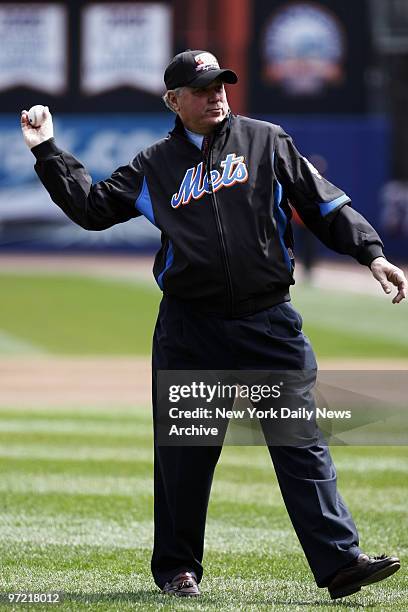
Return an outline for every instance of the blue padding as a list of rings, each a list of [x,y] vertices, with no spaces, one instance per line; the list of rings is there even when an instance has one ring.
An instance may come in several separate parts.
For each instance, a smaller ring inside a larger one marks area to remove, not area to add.
[[[350,199],[346,194],[342,194],[344,195],[340,196],[334,200],[331,201],[326,203],[319,203],[320,211],[322,216],[325,216],[340,205],[351,200]]]
[[[277,181],[276,187],[274,193],[274,204],[275,214],[277,221],[278,230],[279,238],[283,252],[284,258],[287,266],[290,271],[292,266],[291,260],[284,240],[284,236],[288,221],[287,217],[283,210],[281,209],[280,205],[282,198],[283,189],[281,184]]]
[[[174,254],[172,243],[169,240],[168,246],[165,266],[161,273],[159,275],[157,279],[157,282],[161,290],[162,288],[163,291],[163,276],[168,270],[171,266],[173,264]]]
[[[148,219],[153,225],[157,225],[155,220],[150,196],[147,184],[146,178],[144,176],[143,182],[142,189],[135,203],[136,209]]]

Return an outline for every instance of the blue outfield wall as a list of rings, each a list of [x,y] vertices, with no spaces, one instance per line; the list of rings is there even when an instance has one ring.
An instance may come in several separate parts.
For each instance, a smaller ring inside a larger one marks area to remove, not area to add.
[[[79,249],[146,250],[157,248],[159,232],[146,220],[137,219],[102,232],[86,232],[68,220],[51,201],[33,170],[33,156],[25,146],[20,132],[18,115],[0,115],[0,151],[2,162],[0,169],[0,249],[47,249],[68,250]],[[390,155],[390,128],[386,117],[301,117],[273,115],[262,118],[279,124],[292,135],[299,150],[317,165],[323,163],[325,176],[345,191],[353,201],[353,205],[381,231],[381,189],[389,179]],[[110,115],[62,115],[54,118],[56,140],[60,147],[70,151],[85,163],[94,181],[106,178],[116,168],[132,159],[138,151],[166,135],[173,124],[173,116],[169,113],[158,114]],[[395,255],[402,255],[402,248],[397,248]]]
[[[19,124],[19,116],[0,115],[0,154],[3,162],[0,168],[0,250],[44,250],[73,251],[77,250],[150,251],[157,249],[159,242],[159,232],[150,222],[141,217],[101,232],[84,230],[69,220],[51,200],[38,178],[33,168],[35,160],[23,141]],[[85,164],[94,182],[107,178],[116,168],[129,162],[139,151],[167,134],[174,120],[170,112],[154,115],[133,114],[129,115],[54,115],[54,132],[58,146],[72,153]]]

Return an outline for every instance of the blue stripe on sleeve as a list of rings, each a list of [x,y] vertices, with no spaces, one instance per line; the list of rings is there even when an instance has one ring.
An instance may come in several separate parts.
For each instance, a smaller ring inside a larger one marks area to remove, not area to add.
[[[163,291],[163,276],[168,270],[171,266],[173,262],[174,258],[174,253],[172,244],[169,240],[168,247],[166,256],[166,260],[164,268],[157,278],[157,282],[161,290],[162,289]]]
[[[340,205],[351,200],[350,199],[346,194],[343,194],[343,195],[329,202],[327,202],[319,203],[320,211],[322,216],[325,216]]]
[[[157,226],[154,215],[150,196],[146,180],[146,178],[144,177],[141,191],[135,203],[135,208],[149,220],[153,225]]]
[[[282,249],[285,262],[289,270],[293,269],[292,268],[292,264],[290,256],[286,245],[284,240],[284,236],[288,223],[288,219],[286,215],[280,206],[282,198],[283,192],[283,188],[279,181],[276,178],[276,185],[274,189],[274,212],[277,223],[279,238]],[[275,153],[273,153],[272,163],[274,167],[275,159]]]
[[[286,215],[280,206],[281,201],[283,192],[282,186],[277,180],[276,187],[274,193],[274,206],[277,223],[279,238],[282,249],[285,262],[289,270],[291,270],[291,261],[288,250],[284,241],[284,235],[286,230],[288,219]]]

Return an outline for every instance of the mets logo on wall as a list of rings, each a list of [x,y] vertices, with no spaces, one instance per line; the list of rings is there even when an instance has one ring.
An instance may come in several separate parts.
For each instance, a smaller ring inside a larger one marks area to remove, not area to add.
[[[172,197],[171,204],[173,208],[177,208],[181,205],[185,205],[189,203],[191,199],[198,200],[204,195],[217,191],[224,187],[231,187],[238,183],[245,183],[248,179],[248,171],[243,156],[238,156],[234,153],[227,155],[226,159],[221,162],[222,173],[215,169],[211,171],[209,178],[205,170],[203,162],[194,167],[188,169],[185,174],[179,189]],[[212,190],[210,185],[211,180]]]
[[[328,85],[333,86],[339,85],[344,77],[343,65],[346,51],[343,27],[336,15],[326,7],[316,2],[292,2],[284,5],[273,13],[265,28],[262,47],[263,67],[263,77],[272,84],[279,84],[288,95],[317,95]]]

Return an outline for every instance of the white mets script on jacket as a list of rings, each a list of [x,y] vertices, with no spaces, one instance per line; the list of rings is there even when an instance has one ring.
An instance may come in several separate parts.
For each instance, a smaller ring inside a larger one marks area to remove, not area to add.
[[[243,156],[238,156],[234,153],[227,155],[226,159],[220,163],[222,170],[222,174],[217,170],[212,170],[210,174],[211,178],[212,190],[210,187],[209,178],[205,170],[204,163],[200,162],[198,165],[187,170],[180,186],[179,191],[172,196],[171,202],[172,208],[177,208],[181,205],[185,205],[189,203],[192,198],[196,200],[200,199],[204,194],[218,191],[223,187],[231,187],[237,183],[245,183],[248,179],[248,171]]]

